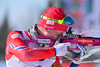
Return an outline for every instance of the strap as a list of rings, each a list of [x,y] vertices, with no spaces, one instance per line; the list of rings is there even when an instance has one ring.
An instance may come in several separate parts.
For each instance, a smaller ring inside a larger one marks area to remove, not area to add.
[[[58,20],[52,19],[45,16],[41,15],[41,19],[42,18],[46,20],[48,20],[54,22],[58,22]]]

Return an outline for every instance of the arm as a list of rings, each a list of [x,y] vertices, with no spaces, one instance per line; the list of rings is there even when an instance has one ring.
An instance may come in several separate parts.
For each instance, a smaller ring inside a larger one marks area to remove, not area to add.
[[[54,48],[53,47],[45,49],[31,48],[27,47],[25,43],[23,42],[22,37],[19,32],[12,31],[9,35],[8,34],[7,40],[6,54],[7,58],[9,55],[14,55],[20,59],[22,61],[35,61],[43,59],[48,58],[55,56],[56,53],[54,52],[56,52]],[[9,46],[9,49],[7,49],[8,48]]]

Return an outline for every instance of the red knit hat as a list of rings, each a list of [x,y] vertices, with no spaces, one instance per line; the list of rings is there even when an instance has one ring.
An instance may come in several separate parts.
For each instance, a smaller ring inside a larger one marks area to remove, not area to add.
[[[68,24],[64,24],[64,23],[61,24],[54,22],[41,18],[40,21],[40,23],[38,25],[44,28],[54,30],[62,31],[66,31],[67,28],[68,30]],[[43,16],[45,16],[49,18],[51,18],[57,20],[62,20],[65,16],[66,18],[66,16],[63,10],[59,7],[49,7],[43,14]]]

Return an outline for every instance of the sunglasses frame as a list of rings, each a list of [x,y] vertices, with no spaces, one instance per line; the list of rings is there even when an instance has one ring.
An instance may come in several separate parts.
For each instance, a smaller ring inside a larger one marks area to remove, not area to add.
[[[46,16],[41,15],[41,19],[42,18],[46,20],[53,21],[51,22],[56,22],[60,24],[64,23],[65,24],[74,24],[74,22],[72,18],[71,19],[70,15],[68,15],[61,20],[58,20],[46,17]],[[69,18],[68,17],[73,21],[72,23],[68,22],[70,23],[63,22],[65,18]]]

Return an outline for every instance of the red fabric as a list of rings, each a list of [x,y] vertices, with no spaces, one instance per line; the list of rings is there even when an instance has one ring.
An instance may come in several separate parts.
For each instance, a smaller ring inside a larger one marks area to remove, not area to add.
[[[58,20],[62,20],[65,16],[66,18],[66,16],[63,10],[59,7],[50,7],[42,14],[45,16],[49,18],[55,19]],[[53,22],[45,20],[46,19],[41,18],[40,21],[39,26],[41,26],[45,28],[53,30],[66,31],[67,27],[68,29],[68,24],[64,25],[66,24],[60,24],[55,22],[53,25]],[[48,23],[47,24],[47,22],[48,22]],[[51,24],[48,24],[49,23]]]
[[[28,31],[24,31],[28,37],[32,40],[31,36],[29,35]]]
[[[55,56],[55,52],[56,52],[54,48],[53,47],[45,49],[37,49],[39,48],[36,49],[27,47],[25,43],[24,43],[22,38],[20,37],[20,33],[15,31],[12,31],[8,36],[7,38],[6,51],[5,50],[6,56],[6,60],[10,60],[13,55],[14,55],[22,61],[35,61],[43,59],[48,58]],[[27,48],[23,49],[18,49],[20,50],[15,49],[15,48],[23,46]],[[13,36],[13,39],[12,36],[13,35],[15,34],[19,34],[15,36]],[[13,45],[13,47],[10,46]]]
[[[61,63],[59,61],[59,57],[57,56],[56,55],[56,59],[55,63]]]

